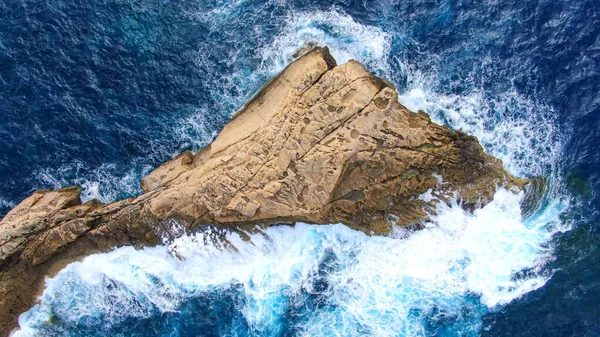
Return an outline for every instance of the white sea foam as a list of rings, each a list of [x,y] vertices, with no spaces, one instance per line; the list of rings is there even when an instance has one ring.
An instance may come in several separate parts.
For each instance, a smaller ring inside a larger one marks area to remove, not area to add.
[[[218,133],[217,130],[212,130],[205,124],[204,120],[208,114],[205,109],[199,108],[193,113],[178,120],[177,126],[174,131],[176,138],[181,145],[177,152],[172,154],[173,158],[177,155],[185,148],[192,148],[197,149],[207,145],[216,137]],[[162,144],[156,144],[156,146],[165,146]]]
[[[235,233],[226,234],[227,246],[214,239],[219,233],[200,233],[184,236],[169,245],[137,250],[127,246],[106,254],[94,255],[71,265],[49,280],[40,305],[20,316],[21,331],[15,336],[29,336],[48,319],[50,312],[73,324],[84,318],[104,317],[106,324],[122,321],[128,317],[148,317],[154,308],[167,313],[188,299],[211,289],[225,289],[240,283],[247,303],[239,310],[258,335],[265,335],[280,323],[289,298],[301,301],[300,292],[317,293],[314,283],[321,262],[333,254],[337,267],[325,271],[327,308],[304,313],[301,335],[310,336],[331,335],[426,336],[429,323],[441,317],[452,318],[464,335],[480,330],[482,315],[545,284],[550,276],[543,268],[553,255],[550,239],[556,231],[566,229],[559,217],[569,204],[558,196],[551,196],[544,207],[526,219],[522,218],[519,202],[523,196],[500,188],[491,203],[471,214],[455,204],[442,204],[422,230],[412,233],[398,227],[390,237],[369,237],[341,225],[315,226],[300,224],[293,227],[272,227],[245,240]],[[501,158],[511,172],[521,175],[547,174],[549,166],[555,165],[560,142],[549,116],[552,112],[549,107],[521,96],[513,89],[491,95],[474,86],[461,96],[448,94],[435,71],[439,56],[426,54],[418,60],[404,60],[391,55],[390,35],[378,28],[362,25],[346,15],[332,10],[325,12],[291,12],[278,37],[260,50],[263,63],[258,71],[240,82],[239,73],[224,82],[233,85],[251,85],[262,76],[275,73],[288,63],[292,54],[306,43],[326,44],[340,63],[353,58],[365,63],[369,69],[393,80],[391,70],[399,66],[407,80],[407,88],[400,95],[399,100],[411,110],[426,110],[436,121],[478,136],[488,152]],[[435,198],[428,193],[421,198]],[[422,68],[435,69],[426,73]],[[473,79],[463,79],[468,85]]]
[[[142,167],[137,169],[133,168],[123,172],[118,170],[115,164],[104,164],[97,168],[92,170],[87,169],[86,165],[80,161],[76,161],[68,165],[64,165],[55,170],[48,169],[42,170],[35,175],[36,179],[40,182],[42,186],[54,189],[59,189],[67,186],[76,185],[82,188],[81,198],[83,202],[95,199],[105,203],[112,202],[118,200],[120,195],[136,195],[141,191],[139,185],[139,179],[150,171],[150,166]]]
[[[479,67],[464,77],[455,79],[453,85],[462,87],[464,91],[461,95],[451,94],[451,90],[441,77],[444,61],[441,56],[422,52],[416,57],[408,59],[392,53],[392,35],[377,27],[360,24],[350,16],[334,10],[307,12],[290,12],[283,27],[273,42],[262,47],[260,52],[263,63],[257,72],[272,75],[279,71],[292,60],[292,54],[309,43],[329,47],[332,54],[341,65],[351,59],[359,60],[371,71],[393,82],[400,79],[407,84],[400,92],[399,101],[412,111],[424,110],[429,113],[434,121],[476,136],[489,153],[503,160],[506,167],[511,173],[522,176],[546,175],[556,168],[555,164],[562,148],[559,130],[555,128],[554,113],[552,107],[519,94],[512,84],[510,74],[495,70],[490,60],[482,60],[481,68],[491,68],[483,73]],[[501,83],[506,82],[501,92],[488,93],[484,88],[475,84],[491,80]],[[525,72],[528,65],[523,65]]]
[[[0,198],[0,207],[7,207],[11,208],[15,206],[14,203],[8,201],[1,197]]]
[[[149,317],[155,308],[163,312],[176,310],[181,302],[211,289],[225,289],[234,284],[242,284],[244,295],[249,301],[240,309],[248,323],[260,332],[277,327],[290,298],[304,290],[311,293],[322,262],[326,256],[333,256],[337,267],[326,271],[328,309],[305,313],[302,335],[311,336],[337,335],[354,336],[362,329],[378,336],[420,336],[424,334],[424,319],[434,319],[436,309],[449,317],[460,317],[463,309],[468,307],[475,311],[461,319],[476,332],[480,316],[488,311],[544,284],[549,276],[542,273],[518,274],[522,270],[540,269],[551,255],[551,249],[546,244],[560,224],[557,216],[568,205],[555,201],[530,221],[521,219],[519,201],[522,196],[500,189],[490,204],[470,214],[456,205],[440,205],[439,213],[423,229],[408,236],[370,237],[341,225],[318,226],[301,224],[267,228],[264,233],[252,234],[248,242],[233,232],[226,234],[228,246],[214,239],[219,233],[204,232],[185,236],[168,245],[140,250],[124,247],[109,253],[93,255],[70,265],[53,278],[47,280],[41,304],[20,317],[21,331],[14,336],[28,336],[47,320],[51,311],[66,323],[94,322],[94,317],[102,317],[102,324],[114,324],[132,317]]]
[[[440,93],[429,89],[430,83],[419,76],[409,72],[409,90],[400,94],[399,101],[412,111],[422,110],[428,112],[434,121],[476,136],[488,152],[502,160],[507,170],[514,174],[522,176],[539,175],[547,175],[552,171],[562,148],[552,116],[553,111],[551,107],[526,99],[513,90],[488,98],[484,92],[475,89],[465,96]]]
[[[340,65],[352,59],[358,60],[374,72],[388,78],[391,72],[387,60],[391,51],[391,36],[379,28],[358,23],[351,17],[336,11],[301,12],[290,12],[287,17],[286,24],[272,43],[263,47],[260,51],[263,61],[263,67],[270,72],[278,72],[293,60],[292,55],[302,48],[309,44],[329,47],[331,54]]]

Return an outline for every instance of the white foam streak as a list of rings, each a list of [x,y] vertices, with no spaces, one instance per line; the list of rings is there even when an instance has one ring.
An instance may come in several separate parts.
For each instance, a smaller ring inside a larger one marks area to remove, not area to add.
[[[266,44],[260,51],[263,63],[256,72],[272,76],[292,61],[292,54],[308,44],[327,46],[340,65],[352,59],[362,62],[371,71],[393,82],[401,75],[408,85],[400,92],[399,101],[412,111],[424,110],[429,113],[434,121],[465,132],[477,136],[487,151],[502,160],[509,171],[518,176],[547,175],[553,170],[561,148],[561,141],[555,128],[553,108],[519,94],[510,83],[511,79],[502,71],[495,71],[492,60],[482,60],[479,68],[475,69],[468,75],[453,80],[451,86],[463,87],[461,95],[453,94],[448,84],[441,78],[443,58],[438,55],[421,52],[417,58],[406,59],[392,53],[392,35],[377,27],[359,24],[350,16],[334,10],[307,12],[290,12],[283,27],[272,43]],[[494,81],[507,83],[503,92],[488,93],[480,83],[488,81],[487,77],[492,77]],[[417,43],[407,38],[407,43],[420,50]]]
[[[116,164],[104,164],[95,169],[91,170],[83,163],[78,160],[68,165],[64,165],[55,170],[47,169],[39,171],[34,177],[41,182],[42,186],[54,189],[59,189],[67,186],[76,185],[81,187],[82,191],[81,198],[83,202],[94,199],[96,199],[104,203],[112,202],[118,199],[119,194],[134,195],[139,194],[139,179],[150,171],[151,167],[147,166],[140,169],[130,169],[124,172],[118,171]],[[135,167],[139,165],[131,165]]]
[[[399,101],[412,111],[425,110],[435,122],[447,125],[454,130],[461,130],[478,138],[487,152],[502,160],[508,171],[518,176],[550,175],[555,173],[556,165],[562,146],[562,140],[554,119],[555,114],[552,107],[523,96],[517,92],[513,85],[505,85],[508,89],[502,92],[487,93],[483,86],[474,83],[486,82],[486,76],[491,76],[499,83],[511,81],[501,72],[495,74],[493,69],[483,76],[480,69],[475,69],[467,76],[453,80],[452,86],[462,87],[465,92],[460,95],[449,93],[448,84],[443,84],[440,76],[443,72],[440,65],[442,63],[439,56],[422,53],[419,59],[419,64],[409,64],[410,61],[394,57],[393,61],[398,65],[406,77],[407,89],[399,95]],[[482,67],[493,67],[487,61],[482,63]]]
[[[268,68],[270,72],[277,72],[284,68],[292,59],[292,55],[299,50],[309,44],[329,47],[331,53],[339,64],[345,63],[352,59],[360,61],[371,70],[381,75],[390,75],[390,70],[388,62],[380,62],[387,59],[391,50],[391,36],[378,27],[362,25],[349,16],[332,10],[330,11],[300,12],[290,12],[286,20],[286,24],[272,43],[262,48],[261,53],[263,61],[263,68]]]
[[[289,299],[300,295],[301,291],[316,292],[315,279],[320,271],[329,285],[326,291],[327,308],[305,313],[304,335],[357,335],[363,330],[379,336],[423,335],[424,319],[435,319],[436,311],[457,319],[458,323],[465,320],[476,330],[480,316],[498,305],[506,303],[544,284],[548,276],[538,271],[552,254],[546,245],[558,223],[558,215],[567,205],[559,203],[552,204],[532,222],[521,219],[519,202],[522,196],[500,189],[491,203],[471,214],[457,205],[440,205],[438,213],[424,229],[407,237],[370,237],[341,225],[318,226],[299,224],[293,227],[272,227],[245,240],[235,233],[226,233],[226,245],[216,238],[224,233],[216,231],[184,236],[170,245],[136,250],[128,246],[105,254],[92,255],[67,267],[54,278],[47,280],[47,287],[42,298],[42,305],[21,316],[22,331],[15,336],[27,336],[28,329],[44,323],[50,308],[73,323],[87,317],[100,317],[112,323],[132,317],[149,317],[154,307],[163,312],[174,311],[185,300],[212,289],[226,289],[234,284],[241,284],[247,303],[241,310],[248,323],[258,332],[278,326]],[[469,317],[461,318],[461,310],[467,306],[473,310]],[[332,257],[333,267],[324,269],[322,263]],[[530,273],[520,275],[521,270],[535,270]]]
[[[0,207],[6,207],[11,208],[15,206],[13,202],[10,202],[1,197],[0,198]]]
[[[410,234],[398,227],[390,237],[370,237],[341,225],[315,226],[300,224],[293,227],[271,227],[245,240],[236,233],[207,232],[184,236],[169,245],[143,249],[122,248],[106,254],[94,255],[69,266],[48,282],[41,304],[20,317],[21,330],[16,336],[29,336],[47,320],[51,311],[72,323],[84,318],[102,317],[108,322],[119,322],[129,317],[148,317],[155,310],[171,312],[188,299],[208,291],[229,289],[240,284],[245,301],[241,311],[252,331],[259,335],[276,334],[286,308],[293,304],[302,305],[307,296],[322,293],[323,306],[298,314],[303,318],[301,336],[341,336],[364,335],[387,336],[425,336],[439,320],[446,321],[464,334],[476,333],[481,327],[481,316],[543,285],[550,276],[543,268],[552,257],[551,238],[556,231],[565,230],[558,217],[569,205],[558,198],[547,200],[548,204],[527,219],[522,219],[520,203],[523,196],[500,188],[491,203],[470,213],[456,204],[441,204],[424,229]],[[228,87],[255,85],[262,77],[275,74],[286,65],[297,50],[309,43],[327,45],[340,64],[355,58],[381,76],[393,79],[391,69],[399,65],[408,85],[399,98],[410,110],[426,110],[435,121],[477,136],[488,152],[502,159],[510,172],[519,175],[547,174],[554,164],[561,145],[552,124],[550,108],[521,96],[513,89],[491,95],[468,78],[458,80],[468,88],[461,96],[450,93],[438,77],[439,56],[426,54],[414,63],[391,56],[391,36],[379,28],[362,25],[347,15],[333,11],[291,12],[276,38],[260,50],[262,65],[252,74],[237,74],[218,79]],[[182,134],[207,132],[192,119]],[[218,93],[224,97],[223,110],[244,97]],[[217,15],[234,9],[240,2],[233,1],[208,14]],[[323,290],[317,284],[321,277],[328,286]],[[421,198],[431,200],[436,197],[426,192]],[[91,195],[96,194],[94,184],[87,188]],[[215,238],[226,237],[226,244]]]
[[[206,117],[210,115],[205,109],[199,109],[190,115],[180,119],[176,125],[178,125],[174,131],[176,135],[177,140],[181,143],[180,148],[184,149],[189,147],[196,149],[203,147],[211,143],[216,137],[219,131],[215,130],[211,131],[204,121]],[[177,156],[180,151],[177,151],[178,153],[173,153],[172,157]],[[156,144],[155,147],[160,147],[162,144]]]

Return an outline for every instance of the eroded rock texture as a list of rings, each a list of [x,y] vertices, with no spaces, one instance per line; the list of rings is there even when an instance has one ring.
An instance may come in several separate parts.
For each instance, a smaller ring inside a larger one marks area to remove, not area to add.
[[[391,84],[371,74],[355,60],[338,67],[326,48],[316,48],[291,64],[267,85],[229,122],[211,145],[195,153],[185,152],[158,168],[142,181],[144,195],[106,205],[93,201],[81,204],[77,187],[53,191],[38,191],[18,205],[0,223],[0,333],[5,334],[16,325],[16,316],[32,306],[43,285],[43,278],[79,257],[123,245],[157,245],[163,237],[175,236],[171,225],[176,222],[190,229],[202,224],[210,224],[231,228],[253,224],[293,223],[298,221],[314,223],[342,223],[368,233],[386,234],[393,224],[406,225],[422,221],[435,202],[421,195],[438,195],[441,200],[457,194],[467,208],[490,202],[497,185],[522,187],[523,181],[514,178],[505,172],[500,161],[484,153],[476,138],[433,123],[425,113],[412,113],[398,103],[396,91]]]

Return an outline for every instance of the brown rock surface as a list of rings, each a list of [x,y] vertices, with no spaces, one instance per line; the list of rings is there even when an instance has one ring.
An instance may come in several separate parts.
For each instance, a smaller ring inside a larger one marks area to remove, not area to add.
[[[18,205],[0,223],[0,333],[4,335],[16,325],[16,317],[33,305],[43,285],[43,279],[78,257],[124,245],[154,245],[174,235],[172,224],[176,222],[190,229],[202,224],[234,228],[241,225],[303,222],[318,223],[343,223],[368,233],[387,234],[393,224],[406,225],[423,220],[434,201],[420,196],[428,191],[442,199],[454,195],[461,196],[466,208],[489,202],[498,185],[523,187],[523,181],[512,177],[505,172],[500,161],[484,153],[476,138],[433,123],[425,113],[412,113],[398,103],[395,88],[387,82],[372,75],[355,60],[338,67],[326,48],[316,48],[291,64],[268,84],[229,122],[211,145],[195,153],[187,151],[156,169],[142,181],[144,195],[105,205],[93,201],[81,204],[77,187],[53,191],[38,191]]]

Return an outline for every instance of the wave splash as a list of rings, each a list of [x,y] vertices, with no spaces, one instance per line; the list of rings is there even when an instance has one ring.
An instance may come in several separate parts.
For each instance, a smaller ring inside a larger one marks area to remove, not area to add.
[[[564,140],[556,126],[555,113],[552,107],[520,93],[511,81],[514,76],[492,59],[486,57],[470,69],[464,69],[461,76],[447,72],[455,70],[458,66],[437,54],[429,53],[403,31],[399,30],[387,32],[378,27],[361,24],[348,15],[335,10],[307,12],[291,12],[274,41],[261,49],[263,64],[259,71],[268,74],[276,73],[292,60],[291,55],[308,44],[330,47],[332,55],[342,64],[353,58],[362,63],[372,72],[391,81],[398,87],[400,102],[412,111],[425,110],[434,121],[476,136],[489,153],[503,160],[507,170],[516,175],[525,176],[553,174]],[[506,64],[519,64],[520,68],[512,70],[516,73],[536,73],[530,64],[507,59]],[[477,49],[481,41],[474,37],[462,48]],[[384,22],[384,26],[394,27]]]
[[[263,62],[262,71],[273,73],[278,72],[293,60],[292,55],[308,45],[328,46],[338,64],[343,64],[352,59],[358,60],[374,73],[387,78],[391,78],[391,70],[387,61],[391,51],[392,36],[378,27],[363,25],[357,22],[350,16],[332,10],[330,11],[302,12],[288,13],[280,32],[271,43],[261,48],[260,52]]]
[[[499,189],[492,203],[470,214],[456,204],[440,206],[439,213],[421,230],[407,236],[399,229],[389,237],[371,237],[341,225],[318,226],[302,224],[272,227],[255,234],[241,234],[214,230],[184,236],[168,245],[140,250],[124,247],[109,253],[93,255],[70,265],[48,281],[40,303],[19,318],[21,330],[13,336],[31,336],[41,332],[45,335],[88,336],[111,334],[135,335],[141,333],[177,336],[203,329],[207,335],[227,335],[280,336],[289,333],[306,336],[333,335],[422,336],[450,329],[465,335],[476,334],[480,328],[480,318],[489,311],[543,285],[549,276],[541,271],[553,252],[546,244],[556,230],[562,230],[558,216],[568,205],[556,201],[526,221],[521,218],[520,203],[522,195]],[[195,305],[193,314],[206,319],[194,326],[182,327],[182,316],[197,301],[214,303],[207,307]]]
[[[50,336],[150,335],[186,336],[201,331],[207,335],[247,336],[324,335],[375,335],[379,336],[478,335],[483,315],[544,284],[552,274],[543,267],[554,256],[550,241],[555,232],[567,229],[558,216],[569,207],[568,202],[555,192],[546,196],[544,206],[526,219],[522,219],[520,203],[523,196],[499,188],[492,203],[471,213],[462,210],[457,204],[441,205],[424,230],[408,234],[398,227],[390,237],[370,237],[340,225],[317,226],[305,225],[271,227],[259,233],[206,232],[187,235],[170,244],[138,251],[128,246],[106,254],[94,255],[72,264],[48,281],[40,303],[19,318],[21,329],[14,336],[31,336],[41,332]],[[549,116],[551,108],[520,95],[512,87],[490,95],[471,78],[458,79],[466,89],[461,95],[451,94],[452,86],[447,85],[437,56],[424,54],[417,60],[393,51],[394,35],[376,27],[363,25],[338,11],[318,12],[293,12],[279,28],[281,32],[260,49],[261,65],[251,76],[236,75],[226,82],[241,88],[253,87],[260,79],[275,73],[288,63],[293,53],[307,43],[328,46],[341,64],[352,57],[367,65],[370,70],[393,81],[399,87],[401,103],[413,110],[425,109],[436,121],[478,136],[489,153],[502,159],[513,174],[554,176],[561,142]]]
[[[369,70],[397,85],[400,102],[413,111],[426,110],[435,121],[477,136],[489,153],[503,160],[510,173],[524,176],[545,175],[554,170],[563,141],[553,119],[554,111],[551,107],[520,94],[509,81],[514,75],[496,64],[513,64],[522,67],[512,71],[526,74],[535,72],[531,65],[513,60],[484,59],[472,69],[461,69],[460,77],[453,73],[459,66],[437,54],[428,52],[402,28],[398,28],[393,22],[380,22],[378,26],[364,24],[338,9],[325,10],[297,11],[285,2],[277,6],[285,13],[274,17],[270,24],[257,19],[263,14],[260,8],[248,8],[245,1],[228,1],[209,10],[189,11],[187,19],[198,21],[214,32],[233,30],[232,41],[221,41],[210,39],[202,43],[194,62],[199,75],[208,84],[206,90],[214,105],[199,105],[180,112],[164,123],[169,125],[169,136],[161,135],[151,139],[150,153],[142,157],[133,157],[127,165],[111,163],[92,168],[80,162],[70,162],[54,170],[42,169],[29,178],[39,186],[58,188],[76,184],[84,186],[84,200],[96,198],[106,203],[141,193],[136,182],[149,171],[151,163],[158,163],[188,148],[197,149],[209,143],[216,135],[215,126],[232,114],[269,78],[276,74],[291,61],[295,52],[309,44],[327,46],[340,64],[355,59],[366,65]],[[242,11],[252,18],[255,25],[250,31],[245,23],[230,19]],[[481,40],[475,36],[462,47],[469,50],[478,49]],[[237,45],[247,45],[256,48],[256,54]],[[263,4],[265,10],[273,5],[273,1]],[[218,62],[210,55],[218,50]]]

